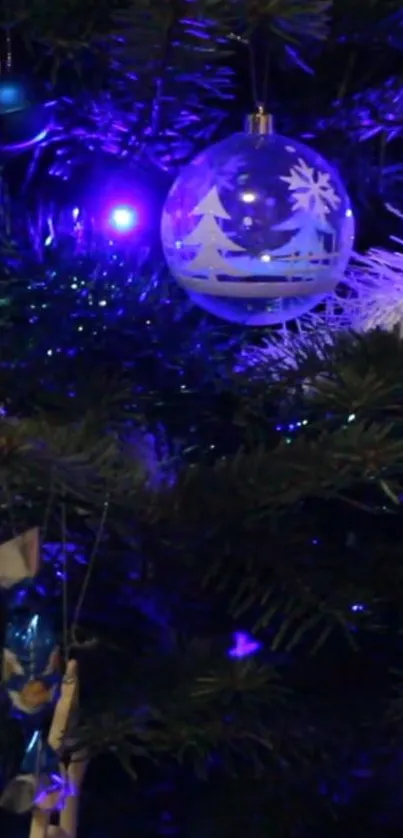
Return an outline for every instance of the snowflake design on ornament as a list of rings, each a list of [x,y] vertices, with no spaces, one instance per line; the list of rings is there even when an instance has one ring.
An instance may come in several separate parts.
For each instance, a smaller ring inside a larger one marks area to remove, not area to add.
[[[304,210],[312,213],[323,222],[331,209],[336,209],[340,202],[339,197],[330,183],[330,174],[324,172],[316,171],[311,167],[300,157],[298,163],[291,167],[289,175],[279,177],[282,181],[287,183],[290,191],[292,193],[293,211]]]

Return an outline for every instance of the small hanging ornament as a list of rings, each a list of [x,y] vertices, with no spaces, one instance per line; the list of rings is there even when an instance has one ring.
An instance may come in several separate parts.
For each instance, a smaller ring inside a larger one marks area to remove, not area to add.
[[[336,171],[313,149],[274,133],[271,118],[261,106],[247,121],[245,131],[235,134],[198,155],[181,173],[170,190],[163,210],[161,226],[162,244],[168,265],[174,277],[185,289],[193,301],[209,312],[225,320],[251,326],[282,324],[309,311],[330,295],[343,275],[352,252],[354,237],[354,220],[347,193]]]
[[[7,74],[0,77],[0,152],[18,152],[26,150],[43,140],[46,136],[49,124],[49,112],[47,107],[37,95],[30,82]]]
[[[10,32],[6,32],[6,57],[0,77],[0,152],[17,152],[26,150],[35,145],[45,138],[47,133],[49,122],[48,108],[39,97],[32,82],[14,75],[12,69],[12,56]]]
[[[37,776],[54,776],[58,770],[58,760],[52,748],[43,745],[43,728],[47,726],[59,695],[61,679],[59,650],[52,623],[49,619],[40,600],[34,580],[40,566],[39,531],[35,528],[0,545],[0,587],[7,591],[7,620],[1,666],[2,682],[9,701],[9,714],[19,720],[25,741],[25,750],[17,775],[8,782],[0,797],[0,806],[16,812],[26,811],[32,807],[37,785]]]
[[[60,683],[60,656],[53,626],[46,613],[38,595],[34,579],[40,566],[39,532],[36,528],[18,536],[0,546],[0,587],[7,589],[7,607],[8,619],[5,634],[2,656],[2,681],[9,698],[13,713],[25,721],[31,718],[40,716],[49,707],[55,704]],[[35,722],[35,730],[39,723]]]

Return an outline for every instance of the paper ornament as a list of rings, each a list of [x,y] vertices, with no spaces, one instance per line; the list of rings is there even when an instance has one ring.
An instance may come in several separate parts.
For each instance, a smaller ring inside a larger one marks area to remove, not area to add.
[[[0,545],[0,586],[7,589],[21,581],[28,578],[33,578],[39,570],[40,566],[40,549],[39,532],[38,528],[34,528]]]

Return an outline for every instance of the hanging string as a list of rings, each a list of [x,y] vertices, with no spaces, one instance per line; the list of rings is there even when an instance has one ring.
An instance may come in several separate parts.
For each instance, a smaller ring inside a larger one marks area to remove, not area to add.
[[[76,646],[89,645],[85,643],[81,645],[77,638],[77,630],[82,608],[91,579],[94,568],[99,546],[101,542],[109,509],[109,499],[107,498],[104,503],[102,514],[91,552],[88,561],[87,569],[74,613],[70,631],[71,645]],[[89,642],[92,646],[92,641]]]
[[[5,477],[4,476],[1,486],[5,502],[5,504],[9,520],[11,530],[13,537],[17,537],[19,530],[14,510],[14,504],[12,492],[11,492]]]
[[[42,732],[38,733],[39,739],[39,744],[36,755],[34,773],[34,783],[35,795],[38,791],[40,782],[41,771],[41,767],[43,750],[43,743]]]
[[[270,75],[270,62],[268,49],[265,53],[265,56],[263,64],[264,68],[261,89],[259,90],[260,86],[257,71],[257,58],[251,36],[248,40],[249,63],[250,71],[250,77],[252,92],[253,103],[256,111],[260,108],[266,109],[268,102],[268,98]]]
[[[62,629],[63,645],[64,665],[67,665],[69,650],[68,625],[68,566],[67,553],[66,534],[67,530],[66,511],[66,505],[62,503],[61,512],[62,544],[62,577],[63,581],[62,588]]]
[[[49,525],[50,520],[53,509],[55,497],[55,467],[52,467],[50,477],[49,486],[49,490],[45,508],[44,513],[41,529],[42,535],[42,540],[46,541]]]
[[[264,66],[263,89],[262,101],[264,106],[268,107],[269,90],[270,76],[270,60],[269,51],[267,51],[265,57]]]
[[[250,75],[250,79],[252,91],[252,96],[254,109],[257,110],[260,103],[258,95],[258,91],[257,78],[255,56],[251,40],[249,38],[248,43],[249,59]]]

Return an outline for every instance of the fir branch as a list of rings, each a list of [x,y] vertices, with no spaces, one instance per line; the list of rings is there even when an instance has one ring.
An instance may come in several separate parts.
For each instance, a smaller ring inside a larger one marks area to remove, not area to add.
[[[115,16],[116,30],[115,34],[114,67],[122,66],[129,77],[136,77],[141,85],[142,112],[139,117],[143,127],[139,132],[142,141],[154,161],[164,165],[169,158],[177,163],[189,157],[195,144],[211,138],[224,115],[222,108],[213,106],[214,101],[224,103],[233,97],[232,72],[225,61],[231,53],[228,31],[214,8],[215,16],[209,14],[209,9],[205,2],[192,3],[176,1],[162,5],[150,2],[132,3],[128,11]],[[176,100],[181,102],[181,113],[173,110]],[[149,105],[144,109],[145,99]]]
[[[112,750],[119,758],[121,750],[135,760],[142,756],[155,761],[165,761],[166,757],[197,766],[212,751],[222,752],[235,768],[239,754],[248,752],[252,774],[266,771],[265,761],[278,759],[279,740],[285,731],[279,729],[279,711],[291,718],[295,711],[290,692],[282,686],[280,678],[273,668],[258,666],[252,662],[228,662],[224,659],[219,667],[207,674],[197,673],[197,664],[193,663],[194,676],[187,682],[183,675],[178,685],[175,681],[156,706],[152,705],[147,708],[138,706],[130,719],[113,717],[113,714],[94,717],[76,730],[74,749],[84,747],[97,753]],[[297,758],[295,748],[299,737],[295,729],[289,731],[289,750]]]
[[[249,7],[250,20],[253,28],[259,23],[264,22],[268,24],[268,31],[295,44],[307,40],[315,40],[322,41],[326,39],[329,33],[330,16],[333,0],[288,0],[267,0],[261,4],[251,0]]]
[[[106,494],[115,497],[131,496],[134,488],[144,484],[144,467],[134,462],[125,465],[119,453],[119,443],[112,435],[94,436],[90,425],[85,420],[79,424],[55,426],[54,420],[49,422],[42,418],[37,420],[15,420],[3,419],[0,424],[1,450],[1,471],[3,479],[8,482],[10,493],[19,495],[19,503],[45,502],[50,491],[54,499],[58,497],[77,504],[87,502],[90,506],[103,507]]]

